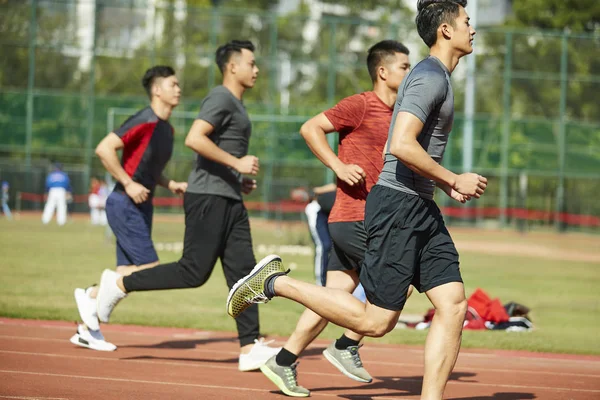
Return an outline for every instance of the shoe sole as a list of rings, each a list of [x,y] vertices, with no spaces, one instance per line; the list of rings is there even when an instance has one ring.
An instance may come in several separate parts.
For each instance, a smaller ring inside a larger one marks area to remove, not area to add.
[[[288,389],[283,381],[277,374],[273,372],[265,365],[260,367],[261,372],[279,388],[282,392],[288,396],[295,397],[309,397],[310,393],[307,394],[303,393],[299,393],[293,392]]]
[[[242,372],[245,372],[259,370],[261,366],[265,365],[265,364],[268,360],[268,358],[264,360],[250,365],[252,366],[251,367],[240,368],[240,364],[238,364],[238,370]],[[273,348],[273,354],[268,356],[270,357],[269,358],[277,354],[281,351],[282,347],[277,347],[279,348]]]
[[[236,314],[231,309],[231,301],[233,297],[241,286],[256,276],[262,269],[268,265],[273,261],[277,259],[281,261],[281,257],[277,255],[269,255],[261,260],[252,270],[250,273],[236,282],[229,292],[226,303],[226,310],[228,314],[234,318],[237,318],[249,305],[242,310]]]
[[[114,348],[109,349],[105,348],[96,347],[90,342],[82,338],[81,337],[78,333],[76,333],[70,338],[70,342],[75,345],[86,348],[98,351],[102,351],[109,352],[115,351],[117,347],[111,343],[107,342],[105,343],[112,345]]]
[[[341,372],[346,376],[353,380],[363,383],[369,383],[373,381],[371,380],[373,379],[367,380],[356,375],[352,374],[345,369],[329,352],[328,352],[326,348],[323,352],[323,354],[327,360]]]
[[[92,319],[85,315],[83,304],[80,307],[80,300],[81,304],[85,301],[86,293],[84,289],[78,288],[74,290],[74,295],[80,317],[85,325],[89,328],[93,330],[100,330],[98,318]]]
[[[264,365],[264,361],[263,363],[258,363],[254,364],[250,367],[241,368],[238,363],[238,370],[242,372],[246,372],[253,371],[260,369],[261,366]]]

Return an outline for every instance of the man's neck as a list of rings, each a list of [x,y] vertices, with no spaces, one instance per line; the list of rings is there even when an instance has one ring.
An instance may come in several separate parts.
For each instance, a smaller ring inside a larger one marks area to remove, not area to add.
[[[378,81],[374,84],[373,92],[379,97],[379,99],[391,108],[393,108],[397,97],[397,92],[390,89],[384,82]]]
[[[234,96],[235,97],[241,101],[246,88],[240,84],[240,83],[229,76],[225,76],[227,77],[224,77],[222,85],[230,91]]]
[[[166,121],[170,118],[172,111],[174,107],[165,103],[161,101],[156,98],[154,98],[151,103],[150,106],[155,114],[161,119]]]
[[[438,45],[434,45],[430,50],[430,55],[437,58],[444,64],[451,74],[458,64],[459,60],[462,56],[462,54],[459,54],[455,51],[443,47]]]

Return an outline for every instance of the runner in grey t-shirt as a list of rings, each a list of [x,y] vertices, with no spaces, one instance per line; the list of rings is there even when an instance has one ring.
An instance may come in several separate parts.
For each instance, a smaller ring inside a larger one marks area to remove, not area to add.
[[[256,261],[254,255],[248,214],[240,194],[247,194],[256,188],[256,181],[243,175],[256,175],[259,170],[259,158],[247,154],[251,128],[249,120],[241,100],[245,91],[253,87],[259,72],[255,62],[254,45],[249,41],[234,40],[219,47],[216,52],[216,62],[223,75],[223,84],[213,89],[203,102],[198,117],[190,129],[185,140],[185,145],[198,154],[196,166],[190,175],[187,190],[184,196],[185,228],[183,253],[180,260],[140,271],[118,280],[110,293],[113,297],[104,296],[98,303],[105,321],[119,300],[127,293],[141,291],[192,288],[204,285],[214,270],[217,260],[221,261],[227,285],[231,288],[240,279],[251,271]],[[271,357],[278,353],[280,349],[268,346],[260,336],[258,305],[254,305],[246,310],[236,322],[240,347],[238,367],[239,371],[249,371],[258,369]],[[103,277],[100,292],[107,286]]]
[[[435,182],[415,172],[402,163],[399,159],[389,152],[389,144],[391,140],[395,123],[399,112],[407,112],[413,114],[424,124],[423,129],[418,137],[418,141],[435,162],[441,163],[453,122],[454,110],[454,98],[448,69],[439,59],[433,56],[429,57],[418,63],[403,81],[398,91],[398,95],[388,136],[388,144],[385,155],[384,166],[377,184],[420,196],[427,199],[432,199],[435,187]]]
[[[213,89],[203,101],[197,119],[206,121],[213,126],[213,133],[207,137],[221,149],[238,158],[246,156],[248,152],[249,141],[251,133],[251,123],[242,101],[234,96],[226,87],[219,85]],[[190,173],[188,181],[188,192],[219,195],[224,197],[242,200],[241,188],[242,174],[235,169],[209,159],[198,154],[195,167]]]
[[[289,277],[278,256],[272,255],[260,261],[254,271],[239,282],[230,293],[227,304],[228,312],[234,317],[244,310],[245,304],[264,301],[276,296],[285,297],[303,305],[329,321],[362,335],[380,337],[394,329],[405,303],[408,288],[411,284],[421,292],[425,292],[436,311],[429,330],[424,353],[424,369],[421,399],[441,399],[460,350],[461,334],[467,306],[457,252],[438,207],[432,199],[433,181],[449,196],[460,202],[480,197],[486,189],[487,179],[475,173],[454,174],[440,164],[452,122],[452,96],[447,77],[455,68],[462,57],[473,52],[472,41],[475,34],[465,10],[467,0],[418,0],[416,21],[418,33],[430,50],[430,57],[415,67],[399,90],[390,132],[385,171],[369,193],[366,203],[364,226],[367,233],[367,248],[359,277],[368,299],[366,306],[347,292],[318,286]]]

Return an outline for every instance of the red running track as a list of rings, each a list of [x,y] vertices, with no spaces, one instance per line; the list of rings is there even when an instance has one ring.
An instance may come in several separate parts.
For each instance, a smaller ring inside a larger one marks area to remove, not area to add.
[[[0,319],[0,399],[88,400],[101,399],[286,399],[260,372],[238,372],[237,367],[238,345],[234,334],[181,329],[110,325],[103,327],[105,337],[120,347],[114,352],[99,352],[74,346],[68,341],[75,330],[75,324],[66,322]],[[463,350],[446,389],[445,399],[509,400],[526,399],[561,400],[600,399],[600,357],[500,351]],[[320,354],[329,342],[318,340],[300,358],[299,375],[300,384],[310,389],[313,399],[418,399],[421,385],[423,350],[417,347],[382,345],[370,340],[361,350],[363,361],[375,379],[370,385],[354,382],[337,372]],[[274,342],[280,346],[284,340],[280,338]]]

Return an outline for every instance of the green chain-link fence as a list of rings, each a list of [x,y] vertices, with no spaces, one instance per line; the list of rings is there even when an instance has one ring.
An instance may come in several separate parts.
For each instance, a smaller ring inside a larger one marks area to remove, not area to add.
[[[119,124],[126,116],[116,110],[142,107],[147,103],[139,81],[145,69],[158,62],[175,66],[182,84],[185,101],[176,111],[185,113],[172,119],[177,131],[176,151],[167,173],[184,180],[195,157],[182,143],[203,96],[221,80],[214,62],[214,51],[219,44],[234,38],[250,38],[257,46],[257,58],[261,73],[256,87],[245,95],[244,101],[253,119],[252,152],[261,158],[260,190],[255,199],[274,202],[288,196],[290,187],[321,184],[333,178],[312,155],[297,133],[302,122],[344,97],[371,88],[365,64],[367,47],[382,39],[393,38],[409,44],[413,65],[426,53],[410,15],[396,13],[379,20],[341,18],[325,14],[306,14],[304,10],[284,15],[251,10],[162,6],[157,1],[0,1],[0,156],[0,179],[10,179],[12,191],[42,193],[44,183],[39,178],[51,160],[60,160],[77,176],[74,186],[76,193],[86,194],[90,175],[103,175],[102,166],[93,155],[93,148],[110,129],[110,124]],[[487,29],[479,29],[476,41],[475,100],[473,153],[473,170],[490,176],[489,192],[475,206],[472,220],[491,219],[504,225],[520,219],[514,208],[540,212],[539,223],[563,226],[558,213],[590,215],[592,223],[577,224],[597,231],[600,206],[595,197],[600,185],[600,37],[557,32]],[[466,65],[463,61],[453,75],[457,108],[456,120],[443,164],[459,173],[462,169],[463,138]]]

